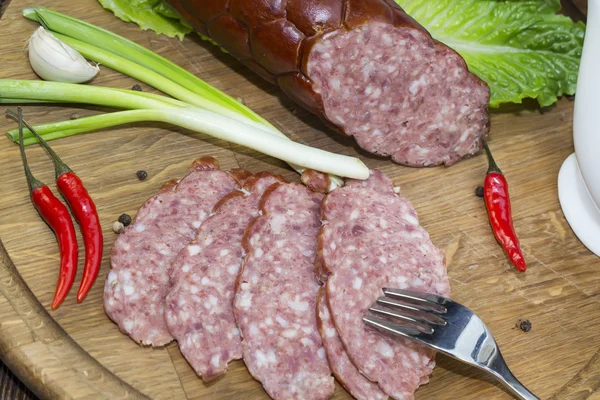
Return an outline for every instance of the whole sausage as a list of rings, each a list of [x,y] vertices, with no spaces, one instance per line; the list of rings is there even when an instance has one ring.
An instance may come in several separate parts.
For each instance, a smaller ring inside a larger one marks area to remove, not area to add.
[[[481,150],[489,127],[487,108],[490,94],[487,85],[468,71],[465,61],[454,51],[431,37],[428,32],[411,18],[392,0],[166,0],[172,7],[201,34],[209,37],[259,75],[276,85],[298,104],[321,118],[327,125],[348,136],[353,136],[362,148],[372,153],[390,157],[397,163],[414,166],[450,165]]]

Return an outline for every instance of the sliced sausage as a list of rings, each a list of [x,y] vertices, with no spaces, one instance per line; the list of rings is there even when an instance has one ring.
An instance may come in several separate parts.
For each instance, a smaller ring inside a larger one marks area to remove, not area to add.
[[[316,236],[320,225],[319,212],[322,195],[310,191],[304,186],[297,184],[275,184],[268,189],[261,201],[262,214],[247,228],[244,238],[244,246],[247,253],[238,281],[234,304],[235,317],[242,336],[243,359],[252,376],[261,382],[266,392],[274,399],[327,399],[333,394],[334,384],[316,324],[316,296],[319,288],[312,265],[316,250]]]
[[[347,354],[340,339],[334,324],[331,318],[324,289],[320,289],[318,294],[317,301],[317,317],[319,330],[330,366],[335,377],[354,398],[358,400],[384,400],[389,397],[379,389],[377,384],[369,380],[363,375],[358,370],[352,363]]]
[[[158,194],[145,202],[138,212],[133,223],[116,239],[110,259],[112,268],[106,280],[104,292],[104,304],[106,313],[119,327],[122,332],[129,335],[136,342],[147,345],[159,346],[167,344],[173,339],[167,329],[164,319],[164,300],[169,288],[169,275],[171,263],[178,253],[194,236],[195,232],[209,215],[214,205],[226,194],[239,187],[239,183],[248,175],[245,171],[235,170],[230,173],[219,170],[217,162],[213,157],[198,159],[193,163],[189,174],[179,181],[171,182],[164,186]]]
[[[242,238],[249,221],[258,215],[258,205],[263,192],[271,185],[277,182],[283,182],[283,178],[267,173],[261,173],[246,179],[242,190],[236,190],[228,194],[216,204],[211,216],[202,223],[195,238],[179,253],[172,266],[171,281],[172,285],[166,299],[165,317],[169,331],[177,341],[181,352],[196,372],[205,381],[210,381],[226,371],[229,361],[242,358],[241,339],[233,315],[233,299],[235,282],[242,263]]]

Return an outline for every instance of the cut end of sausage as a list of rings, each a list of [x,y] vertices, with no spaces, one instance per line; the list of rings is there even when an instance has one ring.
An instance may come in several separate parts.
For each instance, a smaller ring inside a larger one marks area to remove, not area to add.
[[[355,28],[350,31],[330,36],[312,47],[308,58],[307,71],[317,93],[322,96],[325,116],[341,130],[355,137],[360,147],[372,153],[390,157],[397,163],[412,166],[452,165],[464,157],[475,154],[483,148],[483,140],[489,129],[488,105],[490,93],[486,84],[469,72],[464,61],[456,52],[432,39],[425,32],[409,27],[373,22]]]

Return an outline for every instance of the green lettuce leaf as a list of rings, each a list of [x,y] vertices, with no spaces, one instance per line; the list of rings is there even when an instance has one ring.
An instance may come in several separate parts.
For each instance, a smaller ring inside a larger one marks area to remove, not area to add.
[[[395,0],[403,9],[429,31],[433,37],[454,49],[463,56],[472,72],[488,83],[491,90],[490,107],[497,107],[502,103],[521,103],[524,98],[535,98],[542,107],[556,103],[558,96],[575,93],[578,70],[582,49],[585,27],[583,23],[575,23],[569,18],[555,13],[561,8],[559,0]]]
[[[163,34],[170,37],[176,37],[183,41],[185,35],[193,31],[193,27],[179,17],[179,15],[161,0],[99,0],[102,6],[111,11],[120,19],[126,22],[131,22],[135,23],[145,30],[151,30],[158,34]],[[208,37],[198,34],[200,38],[218,46],[218,44]],[[224,53],[228,52],[221,48]]]
[[[163,1],[159,1],[153,8],[154,11],[158,14],[166,18],[168,18],[180,21],[184,26],[189,26],[191,29],[191,26],[184,21],[180,19],[179,15],[173,9],[166,5]]]
[[[133,22],[140,26],[143,30],[151,30],[158,34],[163,34],[170,37],[176,37],[183,41],[184,36],[193,30],[189,25],[182,22],[174,12],[170,9],[160,0],[99,0],[100,4],[106,9],[110,10],[120,19],[126,22]]]

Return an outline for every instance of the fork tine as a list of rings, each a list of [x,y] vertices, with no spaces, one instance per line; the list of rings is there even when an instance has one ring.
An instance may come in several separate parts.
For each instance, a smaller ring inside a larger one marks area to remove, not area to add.
[[[403,300],[408,300],[423,306],[429,306],[429,310],[443,314],[447,312],[445,305],[451,301],[451,300],[444,297],[432,294],[421,293],[417,292],[391,288],[383,288],[384,295],[387,297]]]
[[[369,311],[382,316],[400,319],[408,322],[416,326],[422,333],[432,334],[434,330],[430,325],[429,327],[429,321],[424,318],[420,316],[415,315],[411,315],[399,313],[379,305],[375,305],[371,307],[370,306]]]
[[[447,321],[437,314],[430,312],[432,307],[426,307],[419,305],[411,305],[397,301],[397,300],[385,297],[381,297],[377,299],[377,304],[384,307],[377,308],[387,312],[389,316],[403,318],[400,314],[387,311],[383,308],[397,310],[403,314],[401,315],[406,315],[406,312],[410,313],[410,317],[429,324],[443,326],[447,325]]]
[[[384,319],[379,318],[375,317],[365,316],[362,319],[365,324],[381,331],[388,333],[399,335],[407,338],[416,340],[429,345],[430,341],[423,335],[425,334],[418,329],[393,323]]]

